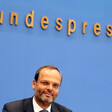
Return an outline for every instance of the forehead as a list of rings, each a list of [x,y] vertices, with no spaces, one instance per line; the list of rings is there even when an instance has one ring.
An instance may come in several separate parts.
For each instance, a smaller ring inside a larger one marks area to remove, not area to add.
[[[61,83],[61,74],[55,69],[44,68],[40,71],[39,76],[39,80],[46,80],[52,82]]]

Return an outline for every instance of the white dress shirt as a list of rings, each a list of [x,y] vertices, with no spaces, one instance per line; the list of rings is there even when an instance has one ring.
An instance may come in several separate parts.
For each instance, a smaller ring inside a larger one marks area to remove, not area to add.
[[[33,106],[34,112],[38,112],[42,110],[43,110],[36,102],[33,96]],[[49,112],[51,112],[51,104],[46,110]]]

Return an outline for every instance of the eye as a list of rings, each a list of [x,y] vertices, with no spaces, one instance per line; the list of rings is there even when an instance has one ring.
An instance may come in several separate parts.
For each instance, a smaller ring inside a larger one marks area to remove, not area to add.
[[[59,84],[53,84],[53,87],[57,89],[58,87],[59,89]]]
[[[49,83],[45,81],[42,81],[40,82],[44,85],[48,85]]]

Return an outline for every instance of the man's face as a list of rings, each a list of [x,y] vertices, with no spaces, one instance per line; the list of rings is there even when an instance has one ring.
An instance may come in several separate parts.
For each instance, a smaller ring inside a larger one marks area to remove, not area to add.
[[[41,102],[51,104],[56,98],[59,92],[59,88],[61,81],[61,75],[57,70],[53,69],[43,68],[40,72],[39,77],[37,82],[34,80],[33,79],[32,87],[35,91],[35,97],[37,102]]]

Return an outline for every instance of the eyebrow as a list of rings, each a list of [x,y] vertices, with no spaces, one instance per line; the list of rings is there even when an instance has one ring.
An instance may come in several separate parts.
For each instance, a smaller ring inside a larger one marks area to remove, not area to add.
[[[49,81],[45,80],[40,80],[42,82],[43,81],[47,81],[45,82],[51,83]],[[55,82],[52,84],[56,84],[61,85],[60,83],[55,83]]]

